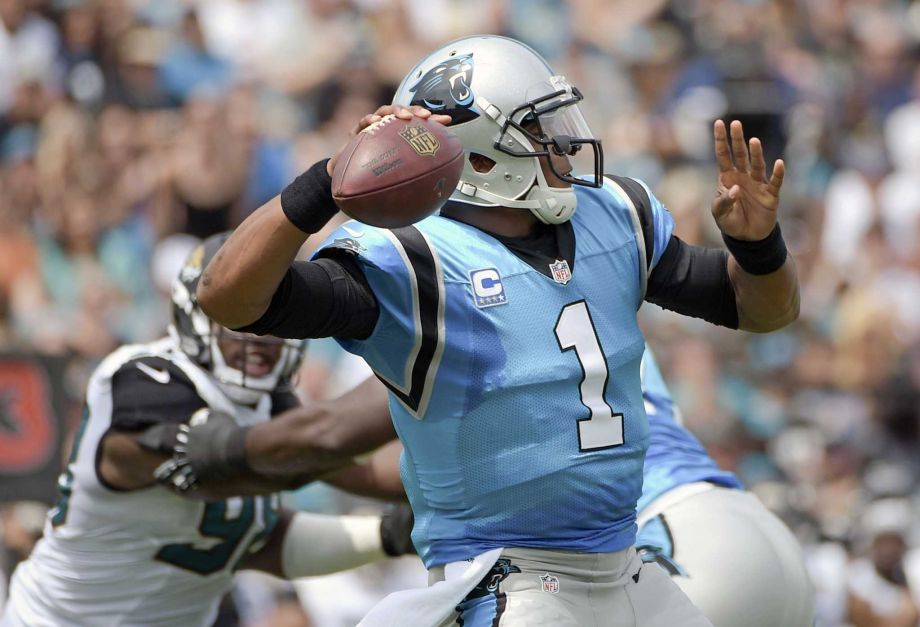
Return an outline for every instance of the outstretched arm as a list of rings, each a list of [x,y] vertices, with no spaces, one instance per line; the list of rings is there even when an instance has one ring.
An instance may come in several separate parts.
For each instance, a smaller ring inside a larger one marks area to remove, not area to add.
[[[382,516],[337,516],[298,512],[282,511],[279,520],[268,541],[242,562],[241,567],[261,570],[288,579],[329,574],[387,558],[415,552],[410,536],[414,521],[411,510],[406,503],[386,509]]]
[[[759,139],[753,137],[746,146],[741,122],[732,121],[730,147],[724,122],[717,120],[714,126],[715,152],[719,173],[716,196],[712,204],[712,213],[729,249],[728,272],[734,290],[740,328],[748,331],[766,332],[783,327],[798,318],[800,300],[798,279],[794,259],[786,252],[777,222],[780,192],[785,172],[783,160],[776,160],[771,175],[767,180],[762,146]]]
[[[101,479],[109,486],[119,490],[130,491],[149,487],[156,484],[158,470],[171,459],[170,454],[164,451],[154,451],[143,447],[138,441],[139,434],[133,433],[112,431],[104,438],[98,466]],[[238,475],[232,482],[224,481],[214,481],[202,486],[198,490],[185,492],[182,495],[199,500],[214,500],[237,496],[265,494],[298,487],[304,483],[297,476],[275,477],[260,476],[256,473],[246,473]]]
[[[255,211],[237,228],[204,270],[197,289],[198,302],[208,317],[225,327],[237,329],[258,321],[268,309],[276,292],[308,235],[319,231],[337,211],[331,195],[331,177],[337,155],[323,164],[319,163],[298,178],[279,195]],[[435,115],[420,107],[383,106],[373,114],[365,115],[351,132],[352,136],[391,113],[402,119],[411,119],[413,115],[443,123],[450,122],[449,116]]]
[[[185,372],[167,359],[154,356],[144,356],[127,362],[112,375],[110,404],[104,407],[109,414],[110,426],[101,441],[96,467],[100,482],[114,490],[135,490],[153,486],[162,467],[170,465],[178,432],[213,414]],[[235,495],[267,493],[287,487],[276,479],[270,480],[255,473],[249,473],[232,484],[217,482],[194,494],[195,498],[209,499]],[[232,418],[226,418],[226,424],[236,425]],[[153,375],[163,375],[167,379],[154,378]]]
[[[757,138],[750,140],[750,154],[745,144],[741,124],[736,121],[731,126],[732,141],[730,147],[724,123],[717,120],[714,130],[719,176],[712,211],[728,250],[689,245],[672,235],[649,276],[645,297],[649,301],[684,315],[702,318],[714,324],[756,332],[768,332],[782,327],[796,319],[799,311],[799,288],[794,261],[787,251],[776,219],[784,170],[782,161],[776,161],[771,178],[766,180],[762,146]],[[657,220],[653,216],[663,214],[664,209],[656,199],[636,194],[638,186],[621,177],[618,182],[632,188],[640,206],[640,220],[644,215],[643,232],[647,244],[656,241]]]
[[[271,490],[290,489],[327,476],[354,464],[354,456],[375,450],[396,436],[390,419],[385,388],[374,378],[370,378],[353,390],[335,400],[320,402],[285,412],[275,420],[251,427],[242,427],[217,413],[201,424],[165,427],[153,435],[146,433],[142,440],[148,449],[173,453],[168,462],[159,467],[156,474],[160,482],[181,493],[202,491],[210,496],[217,490],[237,490],[250,485],[272,486]],[[395,477],[385,478],[378,469],[373,473],[357,473],[353,478],[353,488],[362,493],[388,492],[384,486],[399,482],[397,465],[384,465]],[[361,478],[368,482],[362,489]]]
[[[351,391],[333,400],[321,401],[283,413],[277,419],[251,428],[245,437],[245,453],[247,465],[255,471],[267,475],[315,473],[330,469],[326,465],[342,459],[350,461],[352,457],[373,451],[397,437],[389,414],[386,388],[374,377],[370,377]]]
[[[384,500],[407,500],[400,474],[400,457],[404,447],[398,440],[394,440],[378,450],[365,461],[346,468],[326,478],[326,482],[348,492],[362,496],[366,496]]]

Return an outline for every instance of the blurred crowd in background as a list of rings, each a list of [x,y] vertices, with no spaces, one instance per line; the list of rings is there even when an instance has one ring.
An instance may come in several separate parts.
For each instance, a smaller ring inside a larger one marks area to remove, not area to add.
[[[920,429],[920,3],[903,0],[179,0],[0,0],[0,351],[63,358],[67,425],[77,416],[86,379],[99,359],[120,344],[159,337],[168,322],[168,285],[195,239],[231,228],[311,163],[332,153],[361,116],[388,102],[397,84],[415,61],[448,39],[475,33],[507,33],[533,46],[585,93],[583,112],[604,146],[606,171],[644,179],[673,213],[678,236],[695,244],[722,245],[708,210],[716,180],[711,137],[713,119],[740,119],[748,135],[761,137],[769,157],[783,156],[788,167],[779,220],[798,265],[803,290],[801,319],[786,330],[765,337],[731,332],[645,306],[643,324],[687,422],[716,458],[789,523],[803,543],[819,589],[819,625],[843,625],[855,595],[899,625],[917,625],[920,614],[920,565],[915,557]],[[372,601],[393,588],[425,584],[415,565],[376,567],[300,586],[300,600],[263,582],[238,586],[237,608],[243,624],[339,626],[353,623]],[[299,382],[306,399],[335,395],[362,373],[332,342],[314,342]],[[4,547],[0,567],[7,575],[42,522],[36,502],[3,505]],[[302,506],[333,511],[361,505],[320,487],[293,496]]]

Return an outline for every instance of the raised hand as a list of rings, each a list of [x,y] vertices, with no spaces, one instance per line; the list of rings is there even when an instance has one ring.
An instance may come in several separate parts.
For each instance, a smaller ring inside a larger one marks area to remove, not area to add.
[[[349,134],[350,139],[369,126],[377,122],[387,115],[395,115],[398,119],[410,120],[413,116],[433,121],[445,125],[450,124],[452,118],[448,115],[434,114],[429,110],[417,105],[410,107],[405,107],[397,105],[385,105],[378,108],[374,113],[363,116]],[[339,155],[347,143],[345,143],[336,152],[327,163],[327,172],[331,176]]]
[[[741,121],[733,121],[730,128],[731,147],[723,120],[717,120],[714,125],[715,154],[719,172],[716,195],[712,205],[712,213],[720,229],[724,234],[740,240],[757,241],[769,236],[776,223],[780,189],[782,185],[785,171],[784,162],[780,159],[774,163],[771,178],[767,180],[762,146],[759,139],[753,137],[746,146]]]

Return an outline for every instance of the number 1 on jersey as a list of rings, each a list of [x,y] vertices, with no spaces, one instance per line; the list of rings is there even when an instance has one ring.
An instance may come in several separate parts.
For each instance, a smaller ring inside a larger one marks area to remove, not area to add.
[[[579,301],[567,305],[562,309],[554,330],[560,347],[563,352],[574,349],[584,375],[580,385],[581,402],[589,409],[589,417],[578,420],[578,434],[580,451],[585,452],[618,446],[624,444],[624,429],[623,414],[614,412],[605,400],[604,395],[609,376],[606,360],[585,301]]]

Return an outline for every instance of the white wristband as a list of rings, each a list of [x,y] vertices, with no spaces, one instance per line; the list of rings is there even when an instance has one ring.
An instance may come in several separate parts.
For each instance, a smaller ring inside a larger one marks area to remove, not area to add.
[[[287,579],[328,574],[349,569],[386,558],[381,544],[380,531],[381,520],[379,516],[334,516],[300,512],[295,514],[287,530],[282,546],[282,571]]]

